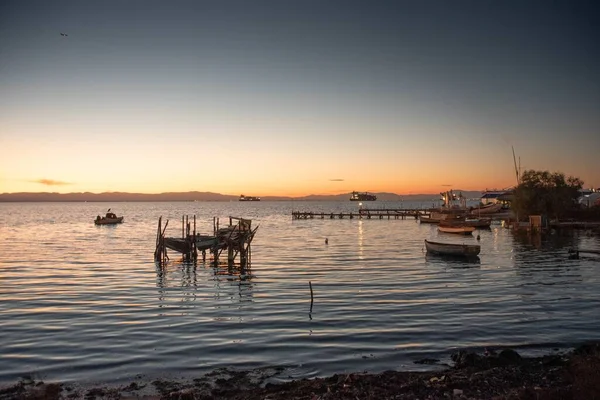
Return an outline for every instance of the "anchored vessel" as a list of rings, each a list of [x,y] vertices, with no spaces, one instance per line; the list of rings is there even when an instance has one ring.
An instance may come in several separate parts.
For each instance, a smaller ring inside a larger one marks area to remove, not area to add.
[[[466,235],[471,235],[473,231],[477,228],[470,226],[457,226],[441,225],[441,223],[438,227],[438,230],[445,233],[461,234]]]
[[[246,196],[242,194],[243,195],[240,195],[239,201],[260,201],[260,197],[250,196]]]
[[[425,246],[428,253],[442,255],[452,256],[469,257],[473,257],[477,256],[480,252],[480,245],[455,244],[449,243],[434,242],[425,240]]]
[[[98,215],[94,221],[95,225],[112,225],[122,223],[124,218],[123,216],[119,217],[117,217],[113,212],[112,214],[111,209],[109,209],[104,217],[100,217],[100,215]]]
[[[378,198],[373,194],[369,194],[368,192],[359,192],[353,191],[351,197],[350,196],[350,201],[374,201]]]

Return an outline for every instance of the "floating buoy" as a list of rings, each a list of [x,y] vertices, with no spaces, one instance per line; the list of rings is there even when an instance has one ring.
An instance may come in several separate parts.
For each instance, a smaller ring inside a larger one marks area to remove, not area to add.
[[[476,238],[477,241],[480,241],[480,235],[478,234]]]

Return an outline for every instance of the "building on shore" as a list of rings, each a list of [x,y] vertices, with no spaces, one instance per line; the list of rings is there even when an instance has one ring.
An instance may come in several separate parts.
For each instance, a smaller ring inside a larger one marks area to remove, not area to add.
[[[481,201],[482,204],[485,205],[501,203],[502,204],[506,204],[511,201],[514,195],[514,189],[503,189],[499,190],[495,189],[489,190],[487,189],[482,192]]]

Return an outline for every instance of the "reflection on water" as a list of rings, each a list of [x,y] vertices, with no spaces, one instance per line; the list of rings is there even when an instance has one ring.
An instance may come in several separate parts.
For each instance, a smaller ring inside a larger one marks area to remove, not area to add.
[[[215,286],[218,291],[216,295],[219,297],[224,295],[231,300],[236,300],[240,302],[252,302],[252,295],[253,285],[251,281],[253,277],[251,270],[251,265],[249,264],[244,267],[237,265],[220,264],[212,268],[216,284]]]
[[[464,257],[447,255],[435,254],[431,254],[427,253],[425,257],[428,263],[445,267],[460,268],[469,268],[480,267],[481,261],[479,256]]]
[[[516,250],[522,252],[522,253],[532,249],[554,252],[576,247],[579,241],[580,231],[552,231],[549,233],[534,233],[518,232],[512,235]]]
[[[363,225],[363,221],[359,220],[357,225],[358,227],[358,233],[357,237],[358,241],[358,256],[360,260],[364,259],[364,248],[363,244],[364,236]]]
[[[156,279],[160,302],[165,300],[164,294],[166,288],[170,287],[179,289],[182,297],[181,301],[191,301],[196,299],[196,291],[204,289],[204,284],[198,284],[198,275],[200,274],[206,277],[212,276],[214,292],[214,298],[226,298],[243,302],[252,301],[252,292],[253,286],[251,282],[253,277],[250,263],[243,267],[238,264],[219,263],[217,266],[212,263],[171,262],[164,265],[160,263],[155,263],[156,273]]]
[[[600,327],[600,277],[597,259],[568,260],[569,248],[600,250],[600,237],[579,233],[521,237],[499,226],[480,231],[481,241],[468,237],[453,240],[482,246],[478,259],[462,260],[425,255],[423,239],[442,239],[436,227],[409,220],[290,220],[291,208],[330,212],[355,210],[352,202],[262,202],[121,203],[113,208],[126,217],[126,223],[113,227],[95,227],[92,221],[99,211],[96,203],[0,204],[0,330],[2,334],[0,382],[13,381],[28,373],[50,380],[102,379],[119,381],[140,373],[147,376],[196,375],[220,367],[249,368],[291,364],[295,377],[325,375],[343,372],[414,368],[413,360],[429,357],[446,360],[455,348],[494,346],[520,347],[520,351],[566,346],[596,337]],[[196,213],[199,232],[210,232],[214,216],[234,215],[252,218],[261,226],[253,242],[252,268],[241,269],[234,266],[172,262],[161,268],[153,262],[157,221],[160,216],[173,220]],[[311,311],[310,281],[314,291],[314,304]],[[38,245],[31,252],[32,232]]]
[[[569,259],[568,252],[575,245],[577,234],[572,232],[568,234],[543,234],[517,235],[513,236],[514,244],[513,256],[516,274],[524,281],[523,285],[558,286],[564,286],[580,282],[582,277],[578,262]]]

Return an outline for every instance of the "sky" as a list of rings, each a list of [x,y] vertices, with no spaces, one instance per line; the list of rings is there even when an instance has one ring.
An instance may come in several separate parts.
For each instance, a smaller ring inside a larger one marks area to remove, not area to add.
[[[312,194],[339,194],[355,190],[403,194],[434,193],[452,187],[467,190],[510,187],[516,183],[512,146],[522,169],[558,171],[581,178],[587,187],[600,187],[600,5],[593,1],[459,0],[332,1],[292,0],[262,1],[155,1],[151,0],[53,1],[0,1],[0,192],[97,192],[120,191],[147,193],[205,191],[227,194],[302,196]]]

